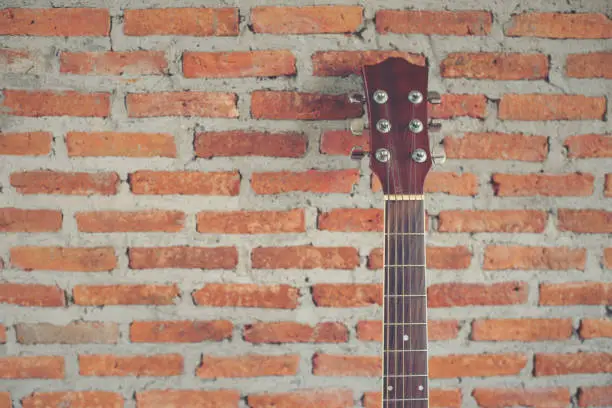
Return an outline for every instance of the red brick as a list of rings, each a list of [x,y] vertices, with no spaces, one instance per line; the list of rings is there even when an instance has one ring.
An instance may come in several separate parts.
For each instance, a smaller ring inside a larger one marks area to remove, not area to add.
[[[569,158],[607,158],[612,157],[612,134],[607,135],[591,134],[587,134],[583,135],[577,135],[568,137],[565,141],[564,145],[567,149]]]
[[[295,309],[298,305],[299,289],[284,284],[276,285],[238,284],[230,284],[210,283],[193,293],[194,302],[198,305],[220,307],[247,307],[266,308],[289,309]]]
[[[498,118],[502,120],[537,121],[568,120],[603,120],[606,112],[606,97],[592,97],[581,95],[539,94],[504,94],[499,103]]]
[[[528,287],[526,283],[517,281],[513,282],[504,282],[487,284],[481,283],[441,283],[428,286],[428,307],[432,308],[445,307],[478,306],[495,306],[502,305],[523,304],[527,302],[528,292]]]
[[[137,392],[135,396],[137,405],[137,408],[186,408],[190,407],[207,408],[238,408],[240,399],[240,391],[222,389],[218,390],[174,390],[164,389],[162,390],[152,390]]]
[[[153,247],[129,248],[128,252],[129,260],[129,267],[132,269],[167,269],[171,268],[190,269],[232,269],[238,264],[238,253],[236,247],[195,247],[177,246],[175,247]]]
[[[208,211],[197,213],[197,231],[201,233],[246,234],[263,234],[280,233],[305,232],[305,214],[303,209],[295,209],[286,211]]]
[[[359,266],[359,257],[357,249],[352,247],[318,247],[306,245],[304,246],[282,247],[260,247],[252,249],[252,267],[255,269],[315,269],[319,268],[326,269],[353,269]]]
[[[0,106],[3,112],[8,115],[31,117],[58,116],[93,117],[108,117],[110,113],[110,94],[106,93],[81,93],[74,91],[43,91],[13,90],[2,91],[4,97]]]
[[[431,379],[466,377],[477,377],[500,376],[518,375],[527,363],[527,356],[517,353],[506,353],[504,354],[494,354],[433,356],[429,358],[429,375]]]
[[[119,181],[119,177],[117,173],[100,172],[99,173],[67,172],[47,171],[43,170],[41,171],[28,171],[10,174],[10,183],[20,194],[50,194],[73,195],[92,195],[96,194],[105,195],[116,195]]]
[[[133,51],[121,52],[108,51],[104,52],[60,52],[60,72],[65,73],[85,75],[164,75],[167,71],[167,63],[164,51]]]
[[[164,8],[162,9],[130,9],[124,11],[124,33],[129,36],[168,35],[201,36],[237,36],[239,32],[239,17],[237,8]]]
[[[240,175],[237,171],[219,172],[175,171],[150,171],[142,170],[130,174],[129,179],[132,193],[136,194],[163,195],[207,195],[230,196],[238,195],[240,187]]]
[[[307,143],[307,139],[305,135],[301,133],[275,133],[237,130],[235,131],[209,132],[196,134],[194,144],[196,157],[206,158],[219,157],[244,156],[283,157],[294,158],[303,157],[306,152]]]
[[[333,33],[351,33],[357,31],[363,20],[363,8],[358,6],[314,6],[292,7],[271,7],[256,7],[251,10],[251,18],[252,28],[255,33],[288,34],[310,34]]]
[[[96,272],[109,271],[113,269],[117,266],[117,259],[113,248],[109,247],[92,247],[94,248],[76,247],[67,248],[59,247],[14,247],[10,249],[12,265],[18,268],[26,270],[49,270],[79,272]]]
[[[0,392],[0,408],[11,408],[13,407],[10,393],[8,392]]]
[[[192,117],[226,118],[237,118],[239,115],[236,104],[237,102],[237,95],[232,93],[188,91],[178,92],[140,93],[130,93],[126,96],[126,100],[128,116],[137,118],[179,116]]]
[[[465,246],[445,247],[434,247],[428,246],[426,252],[426,263],[428,268],[433,269],[465,269],[469,267],[471,261],[472,255],[469,249]]]
[[[112,377],[135,376],[139,377],[144,376],[171,376],[183,374],[183,357],[178,354],[163,354],[150,356],[140,355],[131,356],[103,355],[87,355],[79,354],[79,374],[82,376],[114,376]]]
[[[430,172],[425,179],[424,188],[424,193],[444,193],[452,195],[465,196],[475,196],[478,192],[478,180],[476,175],[471,173],[465,173],[461,174],[452,172]],[[378,192],[382,190],[382,186],[378,177],[372,174],[371,187],[374,192]]]
[[[7,340],[6,329],[6,327],[2,324],[0,324],[0,344],[5,344]],[[1,404],[0,406],[1,408]]]
[[[185,219],[185,214],[179,211],[146,210],[129,212],[117,211],[108,211],[78,212],[75,214],[78,230],[82,232],[152,232],[156,231],[161,232],[177,232],[182,230]]]
[[[0,379],[61,379],[65,378],[65,369],[64,358],[59,356],[38,356],[6,357],[0,357]]]
[[[492,182],[495,195],[501,196],[589,196],[593,194],[594,175],[590,174],[579,173],[565,174],[501,174],[497,173],[492,175]]]
[[[570,402],[570,394],[567,388],[477,388],[473,390],[472,395],[480,408],[503,408],[513,406],[517,406],[539,408],[566,408]]]
[[[0,133],[0,155],[23,155],[42,156],[47,155],[51,152],[52,134],[47,132],[26,132],[20,133],[14,132],[12,133]]]
[[[381,375],[382,371],[381,356],[366,356],[344,355],[336,355],[317,353],[313,357],[313,374],[316,376],[354,376],[377,377]]]
[[[224,52],[185,52],[182,59],[184,76],[188,78],[225,78],[248,77],[263,77],[292,76],[296,74],[296,59],[290,50],[264,50],[262,51]]]
[[[566,63],[566,75],[569,77],[584,78],[601,78],[612,79],[612,52],[593,52],[595,53],[579,54],[572,54],[568,55]]]
[[[252,92],[251,99],[251,116],[256,119],[301,120],[343,120],[349,118],[361,117],[364,108],[359,104],[350,104],[346,95],[338,95],[284,91],[270,91],[260,90]]]
[[[608,282],[566,282],[564,283],[544,283],[540,284],[540,300],[538,304],[548,306],[577,305],[606,305],[612,303],[612,283]]]
[[[542,54],[498,53],[451,53],[440,64],[441,77],[454,78],[490,79],[497,80],[529,80],[546,79],[548,75],[548,59],[546,55]]]
[[[420,54],[391,50],[370,50],[366,51],[319,51],[314,53],[312,57],[313,71],[313,76],[338,76],[361,75],[361,67],[364,65],[374,65],[379,63],[388,58],[402,58],[414,64],[425,66],[426,62],[425,57]]]
[[[604,249],[603,264],[605,268],[612,269],[612,247]]]
[[[179,288],[175,285],[162,285],[143,284],[137,285],[76,285],[73,290],[74,304],[84,306],[134,305],[172,305],[174,300],[179,294]]]
[[[369,208],[343,208],[339,209],[333,209],[327,212],[318,214],[318,230],[352,232],[369,232],[373,231],[382,232],[384,227],[383,212],[381,209]]]
[[[56,286],[51,286],[35,284],[0,283],[0,303],[10,304],[22,306],[39,307],[60,307],[65,306],[65,295],[63,290]]]
[[[292,408],[299,407],[320,408],[353,408],[353,394],[351,390],[347,389],[303,389],[294,392],[278,393],[252,394],[248,396],[247,403],[250,408]]]
[[[381,305],[383,300],[382,287],[380,284],[345,284],[320,283],[312,285],[312,295],[314,303],[319,307],[358,307],[369,306],[374,304]]]
[[[20,323],[15,326],[16,337],[19,344],[90,344],[94,343],[99,344],[116,344],[119,337],[119,328],[117,323],[105,322],[74,321],[64,325],[55,325],[48,323]]]
[[[493,319],[477,320],[472,322],[472,330],[471,339],[478,341],[525,341],[563,340],[571,337],[573,328],[571,319],[525,319]]]
[[[526,270],[538,269],[557,270],[575,269],[584,271],[586,262],[586,249],[580,248],[556,247],[529,247],[505,245],[491,245],[486,247],[484,257],[483,269],[488,270],[501,270],[505,269]]]
[[[600,352],[579,352],[577,353],[558,354],[550,353],[536,353],[535,357],[534,376],[556,376],[574,374],[581,374],[612,373],[612,354]]]
[[[428,320],[428,340],[432,341],[449,340],[457,337],[459,328],[459,322],[456,320],[436,320],[434,321]],[[357,325],[357,338],[362,341],[373,341],[382,342],[382,321],[360,321]]]
[[[0,11],[0,35],[64,36],[108,36],[110,32],[110,17],[108,9],[82,8],[54,8],[50,9],[40,8],[7,8]]]
[[[176,157],[176,148],[173,135],[165,133],[145,133],[123,132],[68,132],[66,136],[66,144],[69,156],[76,157],[93,157],[114,156],[137,157]]]
[[[603,210],[585,210],[559,209],[558,212],[557,228],[561,231],[571,231],[579,233],[612,233],[612,212],[608,212]]]
[[[53,408],[57,407],[76,408],[86,408],[90,407],[103,408],[124,408],[124,397],[119,393],[104,391],[64,391],[62,392],[36,392],[26,397],[22,401],[22,408],[40,408],[44,407]]]
[[[295,322],[257,322],[257,323],[245,325],[244,330],[244,340],[248,342],[257,344],[266,343],[280,344],[281,343],[344,343],[348,341],[348,330],[344,324],[335,322],[327,322],[319,323],[314,326]]]
[[[512,16],[512,21],[505,31],[507,36],[521,36],[551,38],[612,38],[612,23],[604,14],[592,13],[551,13],[531,12]]]
[[[383,248],[374,248],[370,253],[368,257],[367,266],[370,269],[381,269],[384,267],[383,256]]]
[[[233,323],[227,320],[216,320],[212,321],[135,321],[130,324],[130,341],[136,343],[198,343],[206,341],[221,341],[232,337]]]
[[[210,379],[225,378],[261,377],[276,376],[291,376],[297,374],[299,366],[299,355],[295,354],[279,355],[261,355],[252,354],[247,355],[224,357],[219,357],[203,355],[201,364],[196,371],[196,375],[201,378],[208,378]]]
[[[376,13],[376,30],[380,33],[419,34],[434,35],[444,35],[467,36],[475,35],[480,36],[489,34],[492,22],[492,16],[490,12],[484,11],[445,11],[423,10],[381,10]]]
[[[0,232],[53,232],[61,230],[62,224],[62,212],[54,210],[40,210],[12,208],[0,208]]]
[[[547,215],[545,211],[529,210],[457,210],[453,211],[441,211],[439,215],[439,226],[438,230],[442,232],[504,232],[508,233],[529,232],[543,232],[547,221]]]
[[[462,397],[460,389],[429,389],[429,408],[461,408],[461,403]],[[366,392],[364,394],[363,403],[365,408],[382,408],[382,396],[380,392]]]
[[[531,136],[520,134],[511,134],[492,132],[485,133],[465,133],[462,138],[448,136],[444,138],[444,146],[447,157],[453,159],[478,159],[501,160],[511,160],[541,162],[546,159],[548,152],[548,138],[545,136]]]
[[[24,74],[32,72],[37,72],[44,69],[44,64],[40,55],[38,52],[25,49],[16,49],[0,48],[0,73],[15,73]]]
[[[582,318],[579,331],[580,336],[582,339],[605,338],[612,338],[612,320],[607,319]]]
[[[604,407],[602,406],[612,405],[612,386],[595,386],[591,387],[580,387],[578,393],[578,407],[590,407],[597,406]]]
[[[370,151],[370,141],[369,130],[366,128],[361,136],[354,136],[349,130],[333,130],[325,131],[322,135],[320,145],[320,152],[324,154],[335,155],[349,155],[354,146],[360,146],[365,151]]]
[[[441,103],[437,105],[429,105],[428,113],[431,118],[438,119],[449,119],[463,116],[482,119],[486,117],[486,97],[483,95],[461,94],[445,94],[441,96]]]
[[[292,172],[288,171],[276,172],[253,173],[251,180],[251,186],[256,194],[278,194],[292,192],[307,192],[323,194],[328,193],[342,193],[346,194],[350,193],[359,179],[359,171],[356,169],[348,169],[344,170],[332,170],[328,171],[316,170],[311,170],[303,172]]]

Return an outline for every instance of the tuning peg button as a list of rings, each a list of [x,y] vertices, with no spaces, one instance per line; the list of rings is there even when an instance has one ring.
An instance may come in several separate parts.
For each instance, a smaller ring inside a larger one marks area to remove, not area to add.
[[[432,154],[432,160],[434,165],[441,165],[445,163],[446,159],[446,155],[444,151],[440,151],[442,152],[436,152]]]
[[[349,103],[354,104],[364,104],[366,101],[364,95],[357,93],[352,93],[348,95],[348,99]]]
[[[350,132],[355,136],[361,136],[363,133],[365,126],[365,122],[362,118],[358,118],[350,121],[349,126]]]
[[[350,154],[350,158],[353,160],[360,160],[368,154],[359,147],[353,147],[351,150]]]
[[[441,96],[439,92],[433,91],[429,91],[427,95],[427,99],[429,103],[434,104],[440,104],[441,102]]]

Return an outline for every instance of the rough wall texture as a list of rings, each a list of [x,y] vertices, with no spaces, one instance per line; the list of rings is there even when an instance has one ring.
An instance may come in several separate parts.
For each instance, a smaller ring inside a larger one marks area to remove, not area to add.
[[[345,93],[362,89],[357,66],[398,54],[430,68],[430,88],[444,93],[442,103],[430,112],[443,123],[443,142],[450,160],[427,180],[431,407],[528,407],[612,406],[612,241],[612,131],[609,120],[612,71],[612,26],[609,1],[382,1],[173,1],[149,0],[87,1],[4,0],[0,12],[0,113],[0,256],[3,266],[0,287],[0,407],[168,408],[173,407],[379,407],[381,242],[382,197],[364,159],[359,165],[346,158],[351,146],[366,142],[347,133],[347,119],[361,115],[359,108],[345,103]]]

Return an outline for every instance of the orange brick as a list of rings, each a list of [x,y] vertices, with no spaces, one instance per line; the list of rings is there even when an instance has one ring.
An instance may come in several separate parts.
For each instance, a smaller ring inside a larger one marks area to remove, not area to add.
[[[451,53],[441,62],[440,69],[442,77],[455,78],[489,79],[498,80],[534,80],[547,78],[548,74],[548,59],[546,55],[542,54],[498,53]]]
[[[109,247],[79,248],[73,247],[69,248],[55,247],[14,247],[10,249],[12,265],[18,268],[26,270],[49,270],[79,272],[96,272],[109,271],[113,269],[117,266],[117,259],[113,248]]]
[[[65,391],[61,392],[36,392],[26,397],[22,401],[22,408],[58,407],[81,408],[93,407],[100,408],[123,408],[124,404],[124,400],[122,395],[118,393],[106,391]]]
[[[579,332],[581,338],[585,339],[602,338],[612,338],[612,320],[608,319],[583,318],[581,321]]]
[[[264,234],[305,232],[305,214],[303,209],[295,209],[286,211],[208,211],[197,213],[197,231],[201,233],[244,234]]]
[[[256,194],[278,194],[292,192],[333,193],[350,193],[357,182],[359,178],[359,171],[355,169],[349,169],[345,170],[335,170],[327,171],[311,170],[303,172],[288,172],[290,171],[276,172],[253,173],[251,180],[251,186]]]
[[[445,307],[476,306],[493,306],[502,305],[523,304],[527,302],[528,292],[528,285],[524,282],[502,282],[489,284],[473,283],[442,283],[430,285],[427,292],[428,296],[428,307],[432,308]]]
[[[382,364],[380,356],[336,355],[317,353],[313,356],[313,374],[316,376],[354,376],[377,377],[381,375],[382,371]]]
[[[185,218],[185,214],[181,211],[144,210],[146,211],[133,211],[129,212],[119,211],[108,211],[78,212],[75,214],[78,230],[82,232],[102,233],[117,232],[177,232],[183,229]]]
[[[252,267],[256,269],[289,269],[293,268],[302,269],[313,269],[317,268],[330,269],[355,269],[359,264],[359,256],[356,248],[350,247],[326,247],[304,246],[296,246],[292,247],[264,247],[254,248],[251,255],[252,263]]]
[[[266,50],[264,51],[224,52],[185,52],[182,59],[184,76],[188,78],[225,78],[248,77],[266,77],[291,76],[296,74],[296,59],[290,50]]]
[[[60,73],[66,73],[84,75],[162,75],[167,73],[167,62],[163,51],[139,51],[117,52],[112,51],[100,52],[64,52],[60,52]]]
[[[560,231],[571,231],[579,233],[612,233],[612,212],[608,212],[603,210],[586,210],[558,209],[558,215],[557,226]]]
[[[612,386],[595,386],[593,387],[580,387],[578,393],[578,406],[581,407],[604,406],[608,405],[612,405]]]
[[[247,399],[248,406],[251,408],[293,408],[301,406],[307,406],[310,408],[353,408],[353,394],[351,390],[347,389],[304,389],[299,391],[280,393],[250,394]]]
[[[612,79],[612,52],[593,52],[595,53],[579,54],[572,54],[568,55],[566,63],[566,75],[569,77],[584,78],[601,78]]]
[[[8,90],[4,90],[2,93],[4,97],[0,106],[4,114],[17,116],[34,117],[57,116],[94,117],[108,117],[110,113],[110,94],[106,93],[81,93],[74,91],[50,91]]]
[[[465,173],[461,174],[452,172],[429,172],[425,180],[424,187],[424,193],[444,193],[452,195],[465,196],[474,196],[478,194],[478,180],[475,174],[469,173]],[[382,190],[382,186],[378,177],[372,174],[371,185],[373,191],[378,192]]]
[[[535,359],[534,376],[554,376],[578,374],[612,373],[612,354],[600,352],[580,352],[576,353],[559,354],[549,353],[536,353]]]
[[[434,247],[428,246],[426,252],[426,263],[428,268],[433,269],[465,269],[469,267],[471,260],[472,254],[468,248],[464,246],[446,247]]]
[[[256,119],[299,120],[343,120],[349,118],[361,117],[364,108],[359,104],[350,104],[346,95],[338,95],[284,91],[272,91],[258,90],[251,93],[251,116]]]
[[[173,8],[151,9],[129,9],[124,11],[124,33],[129,36],[168,35],[201,36],[237,36],[239,32],[239,17],[237,8]]]
[[[375,304],[382,305],[383,297],[381,284],[333,284],[319,283],[312,286],[312,295],[314,303],[319,307],[362,307]]]
[[[481,36],[489,34],[492,22],[492,16],[490,12],[484,11],[445,11],[423,10],[381,10],[376,13],[376,30],[380,33],[416,34],[439,35],[470,36],[474,35]]]
[[[0,10],[0,35],[59,36],[63,37],[76,36],[108,36],[110,32],[110,17],[108,9],[84,8],[8,8]]]
[[[379,63],[388,58],[402,58],[414,64],[424,66],[426,61],[424,55],[393,50],[369,50],[367,51],[319,51],[314,53],[312,57],[313,71],[313,76],[338,76],[361,75],[361,67],[364,65],[374,65]]]
[[[360,146],[365,151],[370,151],[370,138],[368,129],[364,129],[362,136],[356,136],[347,130],[330,130],[323,133],[320,144],[320,152],[324,154],[335,155],[349,155],[354,146]]]
[[[111,376],[115,377],[132,376],[142,377],[143,376],[151,376],[155,377],[179,375],[183,373],[183,357],[178,354],[165,354],[149,356],[139,355],[134,356],[100,355],[87,355],[79,354],[79,374],[82,376]]]
[[[65,378],[65,365],[64,358],[59,356],[38,356],[4,357],[0,357],[0,379],[61,379]]]
[[[363,8],[358,6],[314,6],[292,7],[271,7],[256,7],[251,10],[251,21],[254,33],[289,34],[310,34],[333,33],[353,33],[361,26],[363,18]]]
[[[76,285],[73,290],[74,303],[78,305],[87,306],[133,305],[172,305],[174,300],[179,294],[179,288],[175,285],[109,285],[105,286],[99,285]]]
[[[478,341],[529,341],[562,340],[571,338],[573,328],[571,319],[525,319],[490,319],[473,321],[471,339]]]
[[[303,157],[306,151],[307,144],[307,140],[304,134],[298,133],[275,133],[236,130],[236,131],[209,132],[196,134],[194,146],[196,156],[202,158],[244,156],[285,157],[294,158]]]
[[[517,353],[506,353],[504,354],[459,355],[437,356],[433,356],[429,358],[429,375],[431,379],[471,377],[505,376],[518,375],[527,364],[527,356]]]
[[[441,103],[437,105],[428,105],[428,113],[430,118],[439,119],[450,119],[464,116],[474,118],[484,119],[486,115],[486,99],[484,95],[460,94],[445,94],[441,96]]]
[[[551,38],[612,38],[612,21],[603,14],[593,13],[552,13],[532,12],[512,16],[512,22],[505,31],[507,36],[521,36]]]
[[[0,208],[0,232],[53,232],[61,230],[62,226],[62,212],[54,210],[36,210],[13,208]]]
[[[136,194],[163,195],[208,195],[231,196],[238,195],[240,187],[240,175],[237,171],[223,172],[172,171],[152,171],[142,170],[130,174],[129,179],[132,193]]]
[[[183,247],[151,247],[129,248],[128,252],[129,260],[129,267],[132,269],[157,269],[161,268],[166,269],[172,268],[189,269],[232,269],[238,264],[238,253],[236,247]]]
[[[130,341],[136,343],[198,343],[206,341],[221,341],[232,337],[233,323],[227,320],[216,320],[212,321],[135,321],[130,324]]]
[[[165,389],[161,390],[149,390],[136,393],[136,408],[186,408],[190,406],[194,407],[209,408],[238,408],[240,399],[240,392],[233,390],[176,390]]]
[[[0,324],[0,344],[5,344],[7,339],[6,336],[6,327],[2,324]],[[1,404],[0,406],[1,408]]]
[[[51,286],[35,284],[0,283],[0,303],[34,307],[60,307],[65,306],[65,295],[63,290],[56,286]]]
[[[194,117],[225,118],[237,118],[239,114],[236,106],[237,100],[236,94],[232,93],[188,91],[178,92],[140,93],[129,93],[126,97],[128,116],[137,118],[177,116]]]
[[[248,342],[257,344],[266,343],[272,343],[276,344],[285,343],[344,343],[348,341],[348,330],[343,323],[329,322],[319,323],[314,326],[295,322],[257,322],[257,323],[245,325],[244,330],[244,340]]]
[[[508,233],[527,232],[543,232],[547,221],[547,215],[544,211],[528,210],[459,210],[457,211],[441,211],[439,215],[439,231],[444,232],[504,232]]]
[[[499,104],[498,117],[502,120],[537,121],[568,120],[603,120],[605,115],[606,107],[606,97],[592,97],[581,95],[539,94],[504,94]]]
[[[366,209],[354,208],[344,208],[340,209],[333,209],[327,212],[318,214],[318,230],[353,232],[364,232],[373,231],[382,232],[384,227],[383,214],[383,210],[370,208]]]
[[[230,284],[210,283],[193,293],[194,302],[198,305],[220,307],[249,307],[266,308],[289,309],[295,309],[298,305],[299,289],[286,285],[269,285],[265,286],[254,284]]]
[[[176,157],[176,148],[173,135],[164,133],[144,133],[122,132],[68,132],[66,136],[66,144],[69,156],[76,157],[96,157],[113,156],[136,157]]]
[[[27,132],[19,133],[14,132],[10,133],[0,133],[0,155],[15,155],[24,156],[28,155],[35,156],[42,156],[47,155],[51,152],[52,134],[47,132]]]
[[[538,304],[548,306],[577,305],[604,305],[612,303],[612,283],[606,282],[567,282],[563,283],[540,283],[540,300]]]
[[[590,174],[579,173],[567,174],[501,174],[497,173],[492,175],[492,182],[495,195],[501,196],[589,196],[593,194],[594,175]]]
[[[201,364],[196,371],[196,375],[201,378],[208,378],[210,379],[225,378],[261,377],[276,376],[289,376],[296,375],[299,367],[299,355],[295,354],[281,355],[261,355],[251,354],[249,355],[227,357],[218,357],[203,355]]]
[[[564,146],[568,149],[568,158],[603,158],[612,157],[612,134],[607,135],[591,134],[587,134],[583,135],[577,135],[568,137],[565,141]]]
[[[586,249],[580,248],[556,247],[529,247],[502,245],[491,245],[486,247],[485,251],[483,269],[488,270],[501,270],[505,269],[526,270],[538,269],[557,270],[573,269],[584,270],[586,262]]]
[[[13,407],[10,393],[8,392],[0,392],[0,408],[11,408]]]
[[[104,172],[96,173],[90,173],[78,172],[68,173],[42,170],[44,171],[28,171],[10,174],[10,184],[21,194],[50,194],[73,195],[92,195],[96,194],[105,195],[113,195],[117,193],[119,178],[118,173],[108,173]]]
[[[452,137],[448,136],[444,138],[444,147],[447,157],[453,159],[474,159],[507,160],[529,161],[540,162],[545,160],[548,153],[548,138],[545,136],[531,136],[520,134],[490,133],[465,133],[464,137],[460,138]]]
[[[537,407],[560,408],[566,408],[570,402],[570,394],[568,388],[477,388],[473,390],[472,395],[480,408],[501,408],[513,406]]]
[[[612,247],[604,248],[603,264],[605,268],[612,269]]]

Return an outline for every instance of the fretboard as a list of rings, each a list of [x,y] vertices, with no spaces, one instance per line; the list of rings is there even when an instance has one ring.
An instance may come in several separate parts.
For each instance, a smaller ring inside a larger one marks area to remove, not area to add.
[[[383,365],[383,408],[399,407],[428,408],[427,318],[426,305],[424,213],[423,200],[405,195],[405,200],[385,200],[384,270]]]

